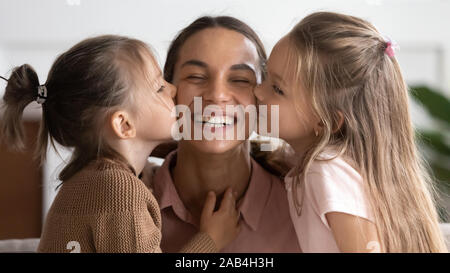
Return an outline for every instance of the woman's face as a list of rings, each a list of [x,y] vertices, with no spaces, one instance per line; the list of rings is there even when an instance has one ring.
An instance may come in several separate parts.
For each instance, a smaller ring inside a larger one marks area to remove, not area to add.
[[[225,112],[227,106],[241,105],[244,107],[255,104],[254,89],[260,74],[259,59],[255,45],[243,35],[238,32],[219,27],[205,29],[191,36],[180,49],[174,71],[173,85],[177,86],[178,91],[175,103],[188,106],[191,112],[191,140],[186,140],[184,144],[191,145],[202,152],[220,154],[235,148],[246,140],[237,138],[237,114]],[[203,134],[201,140],[194,140],[194,132],[196,125],[203,133],[203,129],[213,132],[222,133],[224,140],[207,140]],[[249,130],[253,130],[256,120],[246,114],[245,121],[241,124],[245,125],[245,139],[249,138]],[[205,108],[213,105],[217,106],[222,112],[223,118],[211,118],[211,114],[203,113]],[[202,115],[194,115],[194,97],[200,97],[202,101]],[[235,136],[231,140],[225,139],[227,134]]]
[[[314,137],[314,125],[318,123],[317,118],[312,114],[313,112],[311,105],[308,101],[306,94],[299,84],[299,80],[295,78],[295,67],[289,57],[296,55],[289,54],[291,50],[295,50],[291,46],[288,37],[283,37],[275,46],[272,51],[267,63],[267,76],[264,82],[255,88],[255,95],[257,99],[258,105],[267,105],[268,112],[264,119],[260,119],[259,122],[267,122],[269,130],[270,131],[271,118],[278,118],[270,110],[272,105],[278,106],[279,110],[279,116],[277,121],[279,125],[279,137],[295,147],[299,143],[305,142]]]

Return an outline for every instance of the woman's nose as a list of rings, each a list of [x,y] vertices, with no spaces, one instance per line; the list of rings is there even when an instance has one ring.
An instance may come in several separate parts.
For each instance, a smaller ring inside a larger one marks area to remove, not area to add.
[[[218,104],[226,102],[229,102],[232,98],[232,93],[226,85],[225,83],[219,81],[215,81],[211,86],[207,92],[203,96],[204,99]]]

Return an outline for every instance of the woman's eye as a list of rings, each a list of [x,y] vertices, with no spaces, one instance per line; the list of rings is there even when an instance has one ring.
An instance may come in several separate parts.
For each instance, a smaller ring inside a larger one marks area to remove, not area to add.
[[[247,84],[251,82],[250,81],[246,79],[233,79],[232,82],[239,83],[243,83]]]
[[[283,89],[282,91],[278,86],[274,85],[272,85],[273,88],[275,93],[282,95],[284,95]]]
[[[201,75],[191,75],[186,78],[192,80],[197,81],[201,81],[206,79],[207,78]]]
[[[163,91],[165,87],[163,84],[158,90],[157,93],[159,93]]]

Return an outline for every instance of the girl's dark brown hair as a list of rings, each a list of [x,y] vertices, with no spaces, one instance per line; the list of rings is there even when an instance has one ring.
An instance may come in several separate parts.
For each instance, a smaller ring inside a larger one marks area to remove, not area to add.
[[[179,32],[178,34],[171,44],[168,51],[164,68],[164,76],[166,81],[171,82],[173,81],[174,71],[180,49],[191,36],[205,29],[220,27],[235,31],[243,35],[255,44],[259,58],[261,71],[264,72],[264,65],[267,58],[263,44],[253,29],[245,23],[233,17],[225,16],[212,17],[210,16],[204,16],[197,19],[188,26]],[[264,76],[264,73],[260,73]]]
[[[108,115],[118,107],[126,105],[133,97],[133,93],[128,91],[135,86],[136,74],[143,73],[146,53],[152,54],[146,44],[138,40],[112,35],[106,35],[87,39],[77,44],[57,58],[52,66],[45,84],[48,92],[46,101],[42,105],[42,117],[36,154],[42,163],[45,159],[49,140],[54,148],[54,141],[66,147],[73,148],[73,153],[70,161],[60,174],[59,179],[63,181],[68,179],[92,160],[102,157],[117,160],[128,165],[123,157],[102,141],[103,137],[101,127]],[[8,81],[3,99],[4,107],[1,129],[1,134],[6,142],[14,148],[23,148],[23,129],[21,123],[23,112],[26,106],[37,99],[39,82],[38,76],[33,68],[27,64],[14,68]]]

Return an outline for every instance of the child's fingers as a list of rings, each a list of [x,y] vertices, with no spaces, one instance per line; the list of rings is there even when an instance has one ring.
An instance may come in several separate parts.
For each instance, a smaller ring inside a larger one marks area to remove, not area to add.
[[[223,196],[219,210],[220,211],[231,211],[233,208],[234,210],[234,199],[233,195],[232,190],[231,188],[228,188],[224,194],[224,196]]]
[[[212,215],[212,213],[213,213],[216,201],[216,196],[214,192],[213,191],[209,191],[211,192],[208,192],[206,200],[203,208],[201,217],[203,218]]]
[[[238,194],[235,190],[233,193],[233,196],[237,202],[238,199]]]
[[[233,209],[232,213],[232,217],[234,221],[234,222],[237,226],[239,223],[240,215],[240,211],[236,208],[234,209]]]

